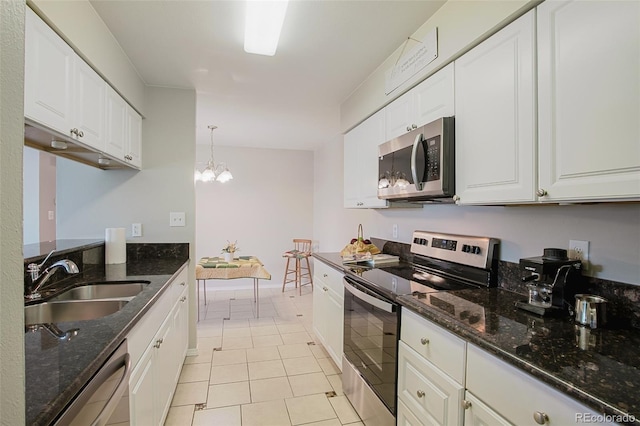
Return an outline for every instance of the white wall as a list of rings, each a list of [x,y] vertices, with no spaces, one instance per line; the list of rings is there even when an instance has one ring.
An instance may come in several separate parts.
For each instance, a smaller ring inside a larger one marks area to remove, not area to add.
[[[313,238],[313,183],[314,173],[313,151],[242,148],[219,146],[214,144],[214,159],[218,162],[225,162],[235,178],[224,184],[217,182],[196,184],[196,258],[218,256],[228,240],[232,242],[236,241],[241,250],[236,255],[253,255],[258,257],[272,276],[271,282],[263,285],[281,286],[285,264],[281,253],[292,248],[292,238]],[[197,162],[206,164],[210,155],[210,145],[197,145]]]
[[[358,223],[363,223],[365,238],[370,236],[410,243],[413,229],[493,237],[501,240],[501,260],[517,263],[520,258],[538,256],[542,254],[544,248],[552,247],[567,248],[571,239],[590,241],[590,260],[594,267],[586,275],[622,282],[640,285],[640,204],[609,203],[586,205],[488,207],[445,205],[424,205],[422,209],[343,209],[342,170],[342,141],[334,140],[315,152],[315,188],[314,235],[322,252],[338,251],[354,236]],[[398,238],[392,238],[392,224],[398,224]]]
[[[195,192],[193,178],[193,167],[195,156],[195,116],[196,98],[194,90],[185,90],[148,87],[145,96],[147,116],[143,121],[142,140],[143,170],[135,171],[126,169],[105,171],[64,159],[58,160],[57,175],[57,222],[58,238],[104,238],[106,227],[125,227],[128,242],[190,242],[191,258],[195,257]],[[195,268],[192,262],[189,268],[191,288],[191,320],[190,347],[195,348]],[[186,227],[169,227],[169,212],[186,212]],[[131,223],[141,223],[143,231],[142,238],[131,238]]]
[[[23,272],[22,233],[22,163],[24,122],[23,118],[24,48],[24,25],[25,5],[23,0],[2,0],[0,6],[0,219],[0,425],[21,425],[25,423],[24,372]]]

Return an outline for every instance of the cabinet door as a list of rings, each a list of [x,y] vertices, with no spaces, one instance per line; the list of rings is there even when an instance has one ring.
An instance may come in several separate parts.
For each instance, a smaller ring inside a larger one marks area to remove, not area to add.
[[[419,127],[429,123],[439,118],[452,116],[455,114],[454,103],[454,64],[451,63],[424,81],[413,89],[414,95],[414,123]]]
[[[423,419],[426,424],[448,426],[462,425],[463,415],[461,402],[464,392],[464,387],[426,360],[400,340],[398,348],[398,397],[418,418]]]
[[[128,163],[136,168],[141,169],[142,167],[142,117],[132,108],[127,105],[127,128],[128,130],[126,155],[129,155],[125,159]]]
[[[176,385],[176,352],[178,351],[177,334],[174,325],[174,318],[177,311],[174,309],[158,332],[156,343],[156,357],[154,361],[154,367],[157,378],[157,388],[154,390],[156,398],[156,412],[157,424],[163,424],[169,409],[172,400]]]
[[[387,200],[378,199],[377,194],[379,177],[378,172],[378,146],[384,142],[384,112],[382,109],[345,135],[344,144],[344,202],[345,208],[384,208],[388,206]]]
[[[156,387],[154,369],[154,363],[155,349],[151,344],[144,353],[137,364],[133,372],[129,383],[130,413],[130,424],[135,425],[143,425],[153,423],[155,408],[155,398],[154,391]]]
[[[327,326],[326,334],[327,350],[333,360],[340,370],[342,370],[343,338],[344,326],[344,296],[335,292],[333,289],[329,288],[325,293],[325,297],[326,309],[325,307]]]
[[[313,328],[316,335],[324,346],[327,347],[327,326],[328,328],[326,312],[326,292],[328,291],[328,287],[319,276],[314,275],[313,302],[313,309],[312,313],[313,319]]]
[[[72,81],[73,63],[75,54],[71,48],[43,21],[28,7],[26,11],[25,34],[25,101],[24,110],[26,118],[66,135],[70,135],[73,114]]]
[[[640,3],[636,1],[624,2],[554,1],[542,3],[538,8],[539,169],[540,188],[548,193],[540,201],[640,198],[640,77]]]
[[[410,90],[395,100],[384,109],[385,119],[385,138],[381,143],[388,141],[412,130],[417,127],[417,123],[415,122],[414,91]]]
[[[397,420],[396,422],[397,426],[426,426],[425,423],[421,422],[415,414],[410,411],[407,407],[402,401],[398,401],[397,406]]]
[[[505,419],[477,398],[471,393],[467,391],[465,394],[465,403],[464,426],[509,426],[512,424]]]
[[[532,10],[509,25],[455,61],[456,194],[461,204],[496,204],[534,201],[536,148],[535,131],[535,11]]]
[[[128,105],[111,87],[107,87],[106,100],[106,127],[107,125],[105,152],[110,155],[119,160],[124,160],[125,145],[128,134],[127,127],[127,111]]]
[[[93,69],[80,58],[76,57],[74,61],[74,71],[73,75],[74,85],[74,100],[75,110],[73,126],[83,133],[79,136],[75,136],[79,141],[100,151],[105,151],[105,97],[107,84],[104,81]]]

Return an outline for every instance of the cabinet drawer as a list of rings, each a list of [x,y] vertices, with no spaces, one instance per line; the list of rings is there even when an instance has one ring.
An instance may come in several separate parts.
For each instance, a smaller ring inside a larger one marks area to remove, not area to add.
[[[425,426],[425,423],[421,422],[414,413],[411,412],[402,401],[398,401],[397,406],[397,423],[396,421],[397,426]]]
[[[483,426],[487,425],[498,426],[512,426],[509,422],[469,392],[465,392],[465,407],[466,407],[464,415],[464,426]]]
[[[403,308],[402,313],[401,340],[425,358],[454,379],[460,384],[464,384],[465,356],[466,342],[440,327],[421,317],[417,314],[413,312]]]
[[[474,346],[469,344],[467,356],[467,389],[498,413],[512,423],[523,426],[528,425],[535,426],[539,424],[534,420],[534,416],[546,416],[548,425],[556,425],[575,424],[578,420],[578,415],[597,415],[593,410],[545,384],[526,373]],[[596,424],[611,424],[609,423],[592,423]]]
[[[323,262],[316,259],[314,261],[314,281],[321,281],[325,285],[343,298],[344,291],[342,279],[344,274]]]
[[[416,417],[425,420],[427,424],[448,425],[462,425],[462,407],[461,402],[464,392],[463,386],[456,382],[432,364],[424,359],[404,343],[400,341],[398,353],[398,397]]]

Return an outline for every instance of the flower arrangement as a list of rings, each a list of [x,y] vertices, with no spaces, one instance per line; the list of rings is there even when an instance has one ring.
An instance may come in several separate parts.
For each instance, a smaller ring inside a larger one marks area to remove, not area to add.
[[[220,251],[223,253],[234,253],[237,251],[239,251],[239,248],[237,246],[237,241],[233,242],[235,243],[230,243],[227,239],[227,245]]]

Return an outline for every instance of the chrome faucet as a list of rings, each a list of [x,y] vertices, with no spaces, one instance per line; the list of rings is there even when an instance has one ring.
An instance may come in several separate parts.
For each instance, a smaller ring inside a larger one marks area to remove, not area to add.
[[[75,262],[68,259],[59,260],[48,267],[40,274],[40,270],[52,254],[54,251],[53,249],[40,265],[32,263],[27,266],[27,269],[31,276],[32,284],[34,287],[26,297],[26,298],[31,299],[39,299],[42,295],[38,292],[58,269],[63,269],[68,274],[75,274],[79,273],[79,269]]]

